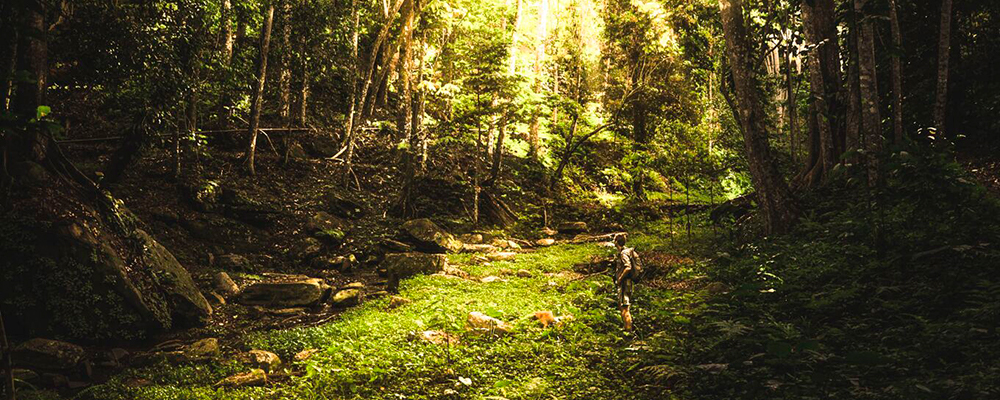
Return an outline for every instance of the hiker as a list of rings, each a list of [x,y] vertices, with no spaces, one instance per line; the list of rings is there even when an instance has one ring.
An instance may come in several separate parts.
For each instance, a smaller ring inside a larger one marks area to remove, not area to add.
[[[614,241],[617,251],[615,258],[615,273],[614,278],[619,290],[619,306],[621,313],[623,324],[626,331],[632,331],[632,319],[630,311],[630,307],[634,281],[635,281],[641,276],[642,268],[641,261],[634,249],[625,247],[628,234],[622,233],[614,236]]]

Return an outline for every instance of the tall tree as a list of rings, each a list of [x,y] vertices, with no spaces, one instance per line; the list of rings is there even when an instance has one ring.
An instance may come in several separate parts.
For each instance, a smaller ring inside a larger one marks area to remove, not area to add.
[[[875,184],[878,179],[878,159],[883,143],[880,121],[881,121],[879,106],[874,41],[874,30],[871,18],[867,15],[865,10],[868,0],[854,0],[854,11],[859,16],[857,36],[860,103],[861,105],[861,130],[868,169],[870,184]]]
[[[767,233],[781,233],[787,231],[797,219],[798,210],[795,201],[772,156],[765,123],[766,117],[760,98],[758,77],[755,72],[748,33],[744,21],[742,0],[719,0],[719,4],[726,46],[726,50],[733,78],[737,113],[744,136],[744,144],[757,199],[760,205],[764,228]]]
[[[532,79],[534,80],[533,89],[535,93],[540,93],[542,89],[543,65],[545,59],[546,45],[548,37],[549,0],[539,0],[539,12],[538,23],[536,27],[535,44],[534,71]],[[537,159],[541,147],[541,143],[539,133],[539,121],[538,112],[533,112],[529,130],[529,156],[533,159]]]
[[[838,116],[841,112],[838,99],[841,89],[839,50],[835,21],[835,8],[833,0],[802,1],[802,15],[806,38],[811,49],[807,55],[811,98],[810,107],[810,151],[805,178],[807,184],[815,184],[821,181],[836,163],[844,145],[838,145],[842,140],[842,125],[838,124]]]
[[[937,79],[936,90],[936,95],[933,114],[934,121],[934,125],[940,135],[944,135],[946,128],[946,117],[949,71],[949,60],[951,48],[950,44],[952,11],[952,0],[942,0],[941,5],[940,25],[938,45]]]
[[[903,50],[897,7],[898,7],[897,0],[889,0],[889,10],[890,30],[893,48],[891,60],[891,72],[892,96],[893,105],[892,108],[893,117],[894,141],[897,145],[902,143],[903,139],[903,99],[901,54]]]
[[[281,23],[282,29],[281,42],[281,46],[279,54],[279,102],[278,106],[281,122],[285,127],[290,126],[291,116],[291,68],[293,52],[291,43],[292,21],[292,0],[281,0]]]
[[[253,176],[255,173],[254,161],[261,110],[263,105],[263,96],[266,79],[267,62],[270,44],[270,38],[274,12],[274,6],[270,5],[267,9],[260,35],[260,53],[258,59],[258,73],[254,89],[254,93],[250,116],[249,133],[250,140],[245,160],[248,172]]]

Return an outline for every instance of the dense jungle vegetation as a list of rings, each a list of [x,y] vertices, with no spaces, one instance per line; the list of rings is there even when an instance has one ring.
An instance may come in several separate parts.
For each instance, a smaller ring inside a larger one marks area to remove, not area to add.
[[[14,399],[878,399],[1000,399],[1000,100],[1000,2],[990,0],[452,0],[6,0],[0,3],[0,397]]]

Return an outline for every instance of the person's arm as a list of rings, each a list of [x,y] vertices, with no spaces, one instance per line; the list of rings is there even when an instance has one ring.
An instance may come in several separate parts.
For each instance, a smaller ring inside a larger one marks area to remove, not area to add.
[[[623,268],[621,269],[616,277],[615,282],[616,284],[620,284],[620,282],[626,274],[632,270],[632,260],[625,260],[624,254],[621,255],[622,259]]]

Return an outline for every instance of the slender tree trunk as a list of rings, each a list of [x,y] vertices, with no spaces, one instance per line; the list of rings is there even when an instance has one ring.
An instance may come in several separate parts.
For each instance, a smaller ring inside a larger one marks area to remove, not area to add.
[[[846,148],[850,151],[857,151],[863,148],[861,129],[861,101],[860,96],[858,40],[859,22],[852,6],[848,20],[849,27],[847,40],[848,52],[847,57],[848,61],[847,72],[847,90],[846,130]],[[852,162],[858,162],[859,157],[853,157]]]
[[[793,49],[794,43],[791,42],[792,37],[790,33],[789,38],[789,43],[786,49],[786,54],[782,58],[785,63],[786,104],[786,108],[789,131],[789,148],[793,164],[798,162],[798,151],[797,140],[798,136],[797,105],[794,80],[792,67]]]
[[[308,51],[305,35],[303,35],[300,44],[300,62],[301,88],[299,96],[297,118],[299,127],[307,127],[307,119],[308,101],[310,93],[310,82],[311,84],[310,68],[307,55]]]
[[[548,0],[539,0],[539,15],[538,24],[536,28],[536,40],[534,70],[534,80],[533,89],[536,94],[542,92],[542,82],[543,64],[545,57],[545,47],[548,34],[548,30],[547,26],[549,9]],[[532,116],[529,130],[529,157],[537,161],[540,150],[541,143],[539,133],[539,117],[535,111]]]
[[[260,52],[258,62],[258,73],[251,111],[249,131],[250,140],[246,157],[246,163],[248,171],[251,175],[255,174],[254,162],[260,115],[263,104],[263,97],[266,80],[266,73],[267,63],[274,12],[274,5],[268,7],[265,17],[264,24],[261,31]]]
[[[286,127],[290,126],[291,118],[291,69],[292,57],[291,34],[292,30],[291,21],[291,17],[292,7],[291,0],[281,0],[281,20],[282,30],[281,45],[279,63],[279,102],[278,106],[281,123]]]
[[[369,64],[365,72],[366,78],[362,81],[361,90],[356,100],[361,103],[355,108],[358,114],[351,125],[351,129],[347,135],[347,146],[345,158],[345,162],[347,166],[347,171],[351,172],[355,142],[355,137],[360,125],[363,123],[372,105],[373,101],[366,101],[373,83],[376,66],[376,60],[379,50],[387,38],[390,29],[393,24],[392,16],[402,7],[403,3],[410,0],[396,0],[391,11],[385,14],[389,16],[386,20],[373,45],[373,51],[369,59]]]
[[[513,29],[509,64],[508,73],[512,75],[516,72],[517,54],[517,48],[519,41],[520,30],[522,18],[522,0],[516,0],[516,6],[515,19]]]
[[[878,180],[878,158],[882,148],[883,137],[881,131],[877,79],[875,62],[874,37],[874,31],[871,20],[864,12],[864,8],[868,0],[854,0],[855,13],[860,17],[858,35],[858,54],[859,84],[861,104],[861,124],[864,147],[866,151],[869,179],[869,184],[874,185]]]
[[[901,51],[903,51],[901,35],[897,12],[897,0],[890,0],[889,5],[890,28],[892,41],[894,47],[891,62],[891,74],[893,97],[893,116],[894,142],[898,145],[902,143],[904,134],[903,121],[903,102],[902,79]]]
[[[729,61],[732,72],[737,103],[738,117],[743,128],[744,139],[748,162],[766,232],[771,233],[781,233],[787,231],[797,218],[798,210],[790,191],[770,153],[765,122],[765,116],[758,91],[759,83],[753,67],[748,34],[744,24],[742,0],[719,0],[723,28]]]
[[[16,391],[12,368],[11,355],[12,349],[8,341],[6,330],[2,314],[0,314],[0,370],[2,373],[3,385],[0,385],[0,394],[5,395],[4,400],[15,400],[16,396]]]
[[[408,125],[410,122],[412,102],[411,83],[411,58],[412,32],[414,21],[414,14],[413,9],[417,8],[413,0],[408,2],[408,10],[404,13],[407,15],[402,28],[403,43],[399,53],[398,74],[398,91],[400,96],[397,113],[397,132],[402,135],[409,145],[412,133]]]
[[[234,36],[232,22],[232,7],[231,0],[222,0],[220,20],[221,26],[221,51],[222,61],[224,65],[228,66],[231,60],[233,52]]]
[[[350,85],[349,92],[349,108],[348,113],[345,117],[345,126],[343,139],[345,143],[349,140],[351,133],[352,135],[355,116],[356,99],[359,73],[358,66],[360,64],[358,47],[359,43],[359,25],[360,13],[358,9],[358,0],[352,0],[351,7],[352,22],[351,33],[352,37],[351,42],[352,48],[350,64],[350,76],[349,80]]]
[[[936,95],[933,114],[934,124],[940,136],[946,134],[946,119],[949,70],[949,60],[951,49],[950,41],[952,10],[952,0],[942,0],[941,7],[940,28],[939,32],[937,74]]]
[[[0,112],[6,111],[8,107],[8,100],[10,99],[12,84],[12,79],[17,60],[18,36],[17,28],[15,24],[17,20],[12,5],[6,3],[0,6],[0,39],[0,72]]]

